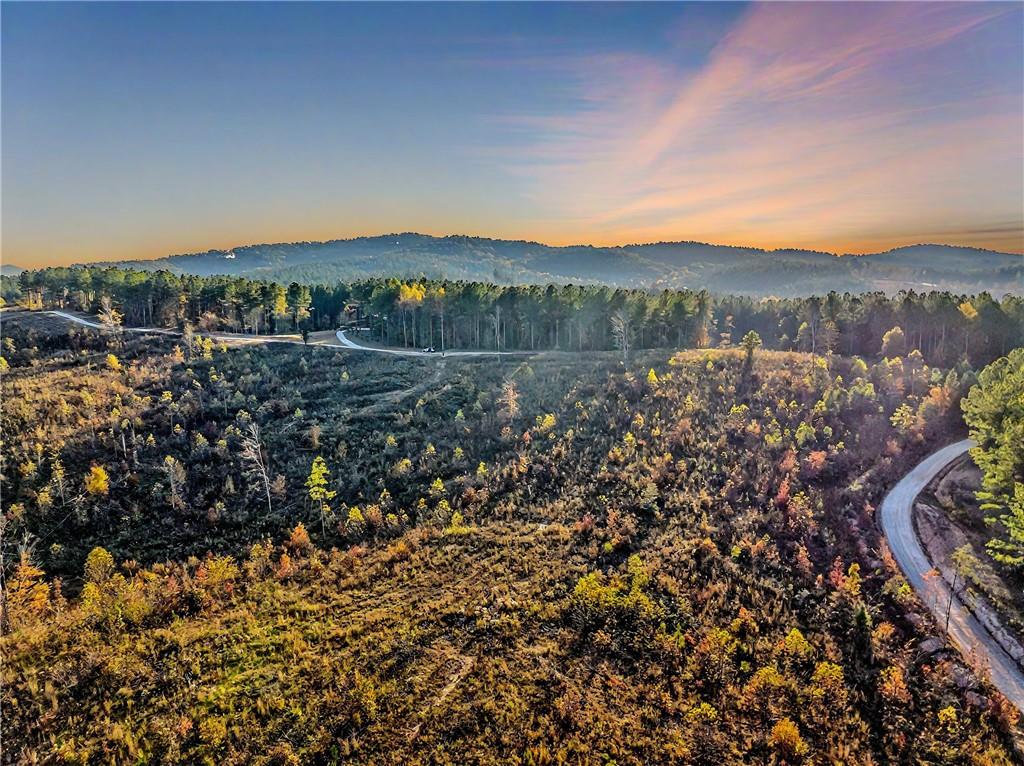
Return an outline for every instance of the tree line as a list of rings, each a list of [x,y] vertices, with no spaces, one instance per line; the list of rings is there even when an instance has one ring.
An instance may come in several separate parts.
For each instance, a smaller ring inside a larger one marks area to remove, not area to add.
[[[5,279],[5,297],[36,307],[62,307],[97,313],[105,297],[113,302],[127,324],[237,331],[257,334],[324,330],[344,326],[364,328],[372,341],[409,347],[584,351],[735,346],[746,333],[756,331],[768,348],[825,354],[902,356],[916,349],[929,364],[951,365],[965,358],[973,365],[985,364],[1024,343],[1024,298],[1009,295],[999,301],[986,293],[970,296],[947,292],[839,294],[782,299],[764,299],[712,294],[705,290],[649,290],[569,285],[505,286],[481,282],[376,278],[331,285],[282,284],[233,276],[206,277],[108,267],[64,267],[22,272],[15,287]]]

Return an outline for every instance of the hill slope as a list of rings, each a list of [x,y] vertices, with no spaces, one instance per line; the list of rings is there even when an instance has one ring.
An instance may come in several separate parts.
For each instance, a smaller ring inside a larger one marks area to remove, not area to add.
[[[507,283],[606,283],[620,286],[705,288],[717,292],[788,296],[837,290],[850,292],[946,289],[958,292],[990,291],[994,296],[1024,292],[1024,256],[942,245],[914,245],[876,254],[839,256],[810,250],[765,250],[690,242],[670,242],[612,247],[573,246],[555,247],[538,243],[463,236],[434,237],[413,232],[343,240],[256,245],[123,263],[133,267],[203,275],[230,274],[287,281],[330,282],[383,275],[485,280]]]
[[[955,376],[925,392],[933,370],[834,358],[831,369],[806,355],[758,351],[748,364],[740,351],[650,352],[624,366],[617,355],[546,355],[527,360],[390,359],[301,347],[200,349],[187,360],[175,339],[41,330],[14,322],[5,330],[18,350],[3,377],[3,464],[17,467],[6,486],[11,538],[44,540],[8,579],[7,629],[0,638],[6,762],[289,764],[582,764],[1011,763],[1002,732],[1013,720],[996,695],[946,650],[923,649],[932,626],[882,547],[870,515],[884,488],[948,431],[959,391]],[[305,491],[311,462],[324,458],[332,508],[322,516]],[[265,489],[245,453],[245,439],[255,433],[275,478]],[[35,442],[63,445],[58,459],[36,449]],[[114,351],[118,365],[94,363]],[[102,466],[104,480],[84,484]]]

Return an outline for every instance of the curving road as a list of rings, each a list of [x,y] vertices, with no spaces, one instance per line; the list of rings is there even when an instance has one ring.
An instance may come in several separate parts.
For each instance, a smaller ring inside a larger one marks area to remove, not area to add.
[[[442,358],[441,353],[431,353],[410,349],[397,349],[362,345],[348,338],[344,331],[338,331],[332,335],[329,331],[311,333],[309,342],[305,344],[299,335],[276,336],[218,332],[203,332],[197,331],[197,335],[209,337],[215,340],[242,344],[265,343],[282,343],[299,345],[344,347],[348,349],[389,355]],[[530,356],[538,353],[530,351],[445,351],[443,357],[514,356]],[[48,310],[44,312],[92,329],[105,329],[101,323],[75,314],[58,310]],[[164,328],[121,326],[120,331],[178,336],[180,331]]]
[[[244,343],[282,343],[302,345],[334,345],[336,344],[312,340],[308,344],[304,344],[300,335],[277,336],[245,334],[241,333],[210,332],[196,331],[196,335],[207,337],[220,341]],[[44,312],[83,326],[95,329],[105,329],[102,324],[80,316],[59,310],[49,310]],[[125,332],[179,336],[181,332],[166,328],[121,326],[119,330]]]
[[[341,345],[349,349],[402,356],[413,356],[439,358],[443,355],[437,352],[426,352],[410,349],[396,349],[361,345],[346,336],[345,331],[339,331],[335,334]],[[537,352],[525,351],[450,351],[446,350],[443,354],[444,357],[489,356],[528,356],[533,355]]]
[[[1024,672],[969,610],[951,591],[945,580],[933,573],[933,568],[918,539],[913,524],[912,510],[916,498],[938,473],[976,443],[968,439],[948,446],[930,455],[905,476],[887,495],[882,503],[879,516],[882,529],[894,556],[912,587],[934,615],[939,626],[947,625],[947,606],[949,610],[948,636],[963,656],[974,659],[977,665],[987,668],[992,684],[1020,710],[1024,711]]]

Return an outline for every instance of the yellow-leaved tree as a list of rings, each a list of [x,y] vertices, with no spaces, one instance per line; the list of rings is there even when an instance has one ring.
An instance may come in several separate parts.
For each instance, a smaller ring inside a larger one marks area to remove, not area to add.
[[[106,496],[109,492],[109,476],[105,469],[101,466],[93,465],[85,478],[84,483],[85,490],[89,495],[96,496]]]
[[[403,341],[404,345],[408,345],[408,337],[406,321],[409,312],[421,306],[425,298],[426,293],[426,289],[424,285],[416,283],[412,283],[408,284],[402,283],[399,287],[398,305],[402,312],[403,326]],[[415,315],[413,317],[413,335],[414,341],[416,336]]]
[[[306,484],[308,496],[313,502],[318,503],[321,522],[322,532],[325,536],[325,516],[331,511],[327,501],[335,497],[336,491],[328,489],[329,473],[326,462],[321,455],[314,459]]]

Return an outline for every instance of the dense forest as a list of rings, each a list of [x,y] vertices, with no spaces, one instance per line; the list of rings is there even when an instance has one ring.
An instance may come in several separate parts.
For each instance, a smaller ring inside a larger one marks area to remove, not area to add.
[[[29,274],[23,299],[107,313],[106,332],[76,327],[42,314],[20,312],[3,319],[2,454],[5,593],[2,647],[4,763],[453,763],[588,764],[1013,763],[1018,712],[948,647],[926,640],[940,631],[901,575],[872,519],[883,492],[924,454],[961,431],[960,402],[976,378],[961,361],[996,354],[1015,303],[955,297],[830,298],[846,309],[865,301],[882,314],[822,335],[828,301],[751,305],[750,315],[711,298],[704,347],[680,351],[649,346],[700,343],[699,326],[637,321],[627,349],[489,359],[386,357],[326,347],[225,345],[202,337],[119,333],[111,311],[140,324],[243,322],[232,290],[259,285],[275,295],[259,331],[304,320],[288,313],[288,288],[230,279],[202,280],[113,270],[75,270],[64,294],[50,271]],[[573,315],[542,315],[537,347],[610,348]],[[748,322],[761,316],[771,344],[795,333],[817,305],[814,352],[765,350]],[[687,307],[679,319],[694,322],[702,295],[595,292],[656,308],[671,297]],[[476,318],[448,304],[445,331],[468,345]],[[371,281],[335,288],[367,303],[396,285]],[[414,283],[452,298],[484,291],[500,301],[502,288]],[[988,391],[1019,360],[1019,354],[982,375]],[[529,332],[501,310],[511,346]],[[407,332],[430,324],[423,306],[406,319]],[[586,291],[552,287],[549,307]],[[844,353],[863,338],[872,344],[868,361]]]
[[[585,284],[647,289],[703,287],[711,291],[748,295],[796,297],[835,291],[896,293],[901,290],[926,290],[940,284],[955,292],[973,293],[988,292],[996,296],[1024,293],[1024,256],[966,247],[920,244],[867,255],[843,255],[800,249],[773,250],[685,241],[603,247],[583,245],[556,247],[541,243],[458,235],[439,237],[407,232],[320,242],[260,244],[155,259],[121,262],[119,266],[150,270],[166,270],[181,275],[232,275],[289,283],[329,284],[392,276],[417,281],[422,278],[517,284]]]
[[[962,359],[978,367],[1024,343],[1024,298],[1007,296],[1000,302],[985,294],[970,296],[945,292],[855,295],[834,293],[797,299],[755,299],[681,290],[657,291],[574,285],[513,287],[477,282],[376,279],[327,286],[278,283],[223,276],[201,277],[106,267],[25,270],[7,289],[6,299],[37,307],[73,308],[96,314],[107,299],[128,325],[182,328],[186,322],[201,330],[228,330],[258,333],[364,326],[373,340],[389,345],[416,347],[580,351],[732,346],[750,331],[756,331],[767,348],[870,357],[908,355],[915,351],[930,365],[952,366]]]
[[[972,452],[972,457],[983,473],[983,487],[978,493],[982,511],[988,511],[987,522],[1001,531],[987,546],[995,559],[1006,566],[1024,573],[1024,348],[1017,348],[982,370],[975,385],[962,403],[965,419],[978,446]]]

